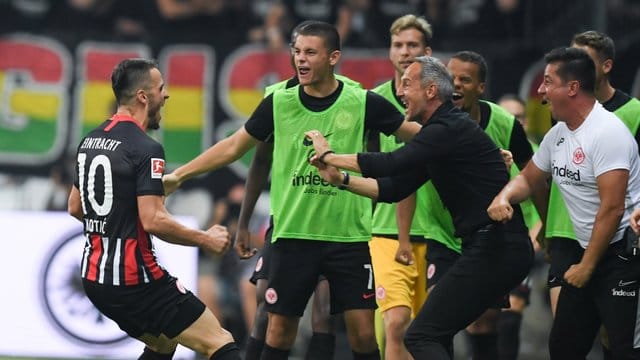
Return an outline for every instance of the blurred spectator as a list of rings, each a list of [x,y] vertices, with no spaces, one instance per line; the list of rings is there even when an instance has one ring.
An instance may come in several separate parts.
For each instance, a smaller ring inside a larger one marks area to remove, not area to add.
[[[521,0],[456,0],[448,3],[448,7],[442,9],[447,12],[442,16],[446,19],[445,23],[440,22],[440,29],[448,39],[459,40],[471,44],[480,40],[513,39],[520,38],[524,32],[525,22],[524,13],[524,5]]]
[[[294,27],[299,23],[306,20],[317,20],[335,24],[337,19],[337,14],[341,1],[337,0],[259,0],[254,3],[253,8],[254,13],[259,17],[263,19],[263,25],[252,29],[249,35],[249,39],[253,42],[263,41],[272,51],[282,51],[288,46],[289,35]]]
[[[6,173],[0,175],[0,210],[40,211],[47,210],[53,197],[58,198],[63,195],[58,193],[61,189],[49,178],[42,176],[25,176]],[[63,191],[68,195],[67,190]],[[66,209],[66,199],[64,205]]]
[[[525,101],[518,96],[512,93],[507,93],[500,97],[497,103],[504,108],[515,117],[517,121],[521,124],[527,135],[530,141],[533,142],[530,135],[529,130],[528,121],[526,111],[526,105]]]
[[[342,46],[363,47],[371,48],[383,46],[386,42],[387,35],[386,26],[381,26],[381,17],[377,10],[373,5],[371,0],[345,0],[338,10],[338,17],[335,25],[342,40]]]
[[[384,22],[390,24],[395,19],[401,16],[408,14],[421,15],[426,11],[426,4],[432,1],[428,0],[379,0],[375,2],[378,11],[384,19]]]
[[[23,203],[22,191],[20,191],[22,182],[20,177],[15,176],[11,174],[5,173],[0,173],[0,210],[20,210]]]
[[[255,264],[255,259],[244,261],[240,261],[236,253],[231,251],[223,255],[220,271],[221,274],[227,284],[227,289],[231,288],[232,292],[226,292],[237,294],[237,299],[233,300],[239,300],[242,312],[240,319],[243,327],[242,334],[234,333],[234,338],[239,339],[238,343],[243,343],[242,339],[252,327],[252,322],[255,317],[256,301],[255,286],[246,280],[252,275]],[[232,239],[235,239],[239,214],[245,191],[244,183],[237,183],[230,188],[227,196],[215,203],[213,218],[210,223],[217,223],[226,226]],[[235,327],[239,332],[241,330],[230,324],[225,325],[233,332]],[[233,311],[227,311],[226,313],[238,313]]]
[[[49,211],[66,211],[68,206],[68,197],[73,183],[72,174],[74,163],[69,161],[63,161],[56,164],[51,168],[50,175],[50,191],[48,195],[49,196],[42,194],[48,198],[45,209]]]
[[[47,17],[47,26],[57,32],[61,32],[68,37],[83,39],[107,39],[111,37],[114,23],[115,7],[115,0],[57,0],[51,2],[51,7]]]
[[[224,38],[224,36],[213,36],[225,30],[227,24],[225,21],[224,13],[225,7],[225,0],[156,0],[159,11],[166,27],[165,36],[169,41],[176,41],[194,43],[202,43],[211,42],[218,38]],[[232,33],[232,29],[226,29]]]
[[[2,12],[2,22],[7,22],[21,30],[32,31],[40,31],[42,22],[47,16],[54,1],[50,0],[7,0],[3,1],[0,1],[0,10],[6,10]]]
[[[293,26],[293,20],[289,11],[285,5],[279,2],[272,2],[264,14],[264,26],[256,28],[249,34],[251,41],[262,41],[274,52],[283,50],[287,48],[288,44],[286,37],[289,28]]]
[[[615,37],[629,35],[633,36],[638,40],[637,25],[640,20],[640,2],[636,0],[609,0],[604,3],[606,3],[607,23],[608,27],[607,32],[611,37]]]

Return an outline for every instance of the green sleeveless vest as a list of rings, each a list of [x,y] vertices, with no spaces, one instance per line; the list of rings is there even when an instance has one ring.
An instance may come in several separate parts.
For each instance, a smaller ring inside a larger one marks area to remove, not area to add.
[[[513,128],[515,121],[514,116],[498,105],[487,101],[481,101],[489,105],[491,112],[490,119],[485,132],[489,135],[496,145],[502,149],[509,149]],[[525,225],[530,228],[537,223],[540,219],[539,215],[533,203],[529,198],[520,204],[523,214]],[[519,169],[515,165],[510,168],[510,178],[513,178],[519,174]]]
[[[396,203],[377,203],[372,220],[372,233],[377,234],[398,235],[398,228],[396,220]],[[416,192],[417,196],[415,214],[410,229],[410,235],[424,235],[426,219],[426,212],[425,186],[421,186]],[[392,79],[380,85],[372,90],[385,98],[395,106],[400,112],[404,114],[405,110],[402,104],[398,102],[393,93]],[[380,151],[385,152],[390,152],[396,150],[405,144],[401,143],[393,136],[387,136],[380,133]]]
[[[567,210],[559,189],[553,181],[551,184],[545,235],[547,238],[556,237],[562,237],[577,240],[577,237],[573,228],[573,224]],[[634,136],[637,132],[640,125],[640,101],[632,97],[629,101],[614,111],[614,114],[619,117],[628,128]]]
[[[311,142],[304,137],[304,132],[315,129],[320,131],[327,139],[332,149],[338,153],[355,153],[363,150],[366,91],[352,86],[344,86],[340,95],[333,105],[324,111],[314,112],[306,109],[299,99],[299,85],[285,90],[278,90],[273,94],[274,128],[274,145],[271,192],[271,206],[274,219],[274,227],[273,242],[280,238],[288,238],[345,242],[369,241],[371,232],[371,199],[340,190],[323,180],[316,168],[309,164],[308,160],[314,151]]]

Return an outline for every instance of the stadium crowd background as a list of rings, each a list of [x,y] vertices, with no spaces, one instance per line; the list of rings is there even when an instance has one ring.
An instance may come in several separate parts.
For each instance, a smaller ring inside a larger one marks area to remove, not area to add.
[[[640,94],[640,68],[637,60],[640,53],[640,1],[626,0],[281,0],[0,0],[0,210],[65,210],[73,163],[69,156],[75,149],[78,130],[91,123],[93,115],[102,120],[108,116],[109,91],[93,92],[91,86],[78,85],[86,65],[81,60],[86,47],[125,49],[145,49],[141,53],[155,58],[174,46],[204,50],[202,60],[212,62],[201,66],[214,76],[202,76],[195,92],[204,104],[196,114],[196,132],[201,139],[193,155],[242,124],[259,99],[263,86],[292,75],[287,62],[288,35],[295,24],[308,18],[335,23],[343,39],[343,58],[380,57],[390,76],[391,68],[386,59],[389,37],[387,29],[394,18],[409,13],[423,15],[433,26],[434,37],[431,45],[437,57],[465,49],[481,53],[488,60],[489,74],[485,99],[495,100],[505,93],[516,93],[526,99],[531,137],[539,139],[550,125],[549,116],[531,89],[536,89],[536,66],[544,53],[555,46],[568,45],[574,33],[592,29],[608,33],[616,43],[616,60],[611,79],[614,86],[636,97]],[[240,262],[233,251],[221,258],[201,258],[200,293],[242,344],[252,307],[251,286],[247,280],[253,261]],[[194,215],[203,228],[210,223],[223,223],[233,228],[242,199],[245,168],[241,166],[220,170],[185,184],[185,190],[168,199],[172,212]],[[56,126],[56,137],[64,146],[53,140],[50,148],[20,147],[25,142],[37,142],[38,133],[30,132],[30,123],[41,120],[32,106],[39,107],[39,82],[38,71],[49,68],[46,57],[32,58],[29,52],[18,55],[13,51],[26,43],[36,47],[53,43],[74,60],[60,56],[69,68],[69,78],[57,85],[58,101],[67,105],[52,105],[51,121],[66,126]],[[523,338],[523,352],[533,359],[545,343],[546,322],[544,286],[535,287],[533,312],[537,302],[542,302],[538,310],[544,315],[526,315],[524,329],[541,340]],[[224,91],[238,91],[225,85],[233,75],[232,66],[266,68],[250,85],[257,96],[239,97],[242,104],[236,112]],[[259,49],[263,55],[248,63],[234,60],[239,50],[249,45]],[[264,230],[268,208],[260,204],[253,228],[258,236]],[[351,74],[346,66],[342,72],[371,88],[379,78],[364,79],[362,71]],[[190,103],[182,101],[167,118],[180,118],[175,112],[190,111]],[[182,98],[168,79],[168,87],[174,101]],[[105,110],[96,115],[86,110],[95,106]],[[175,140],[174,149],[193,145]],[[109,54],[98,64],[110,64]],[[283,64],[269,72],[276,60]],[[181,163],[181,157],[173,161],[174,166]],[[15,89],[25,88],[26,95]],[[84,90],[88,98],[79,96]]]

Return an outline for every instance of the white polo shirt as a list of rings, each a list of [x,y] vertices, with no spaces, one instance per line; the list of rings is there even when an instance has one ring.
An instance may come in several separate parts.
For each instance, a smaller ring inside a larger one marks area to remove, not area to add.
[[[537,167],[545,172],[551,173],[553,181],[557,184],[567,207],[575,232],[582,247],[586,248],[590,240],[596,215],[600,206],[600,200],[596,180],[599,175],[612,170],[621,169],[629,169],[629,179],[625,199],[625,212],[611,243],[621,239],[625,228],[629,223],[630,214],[640,199],[640,161],[637,143],[628,129],[618,117],[606,110],[596,101],[593,108],[583,123],[576,130],[570,131],[564,122],[558,122],[545,136],[532,160]]]

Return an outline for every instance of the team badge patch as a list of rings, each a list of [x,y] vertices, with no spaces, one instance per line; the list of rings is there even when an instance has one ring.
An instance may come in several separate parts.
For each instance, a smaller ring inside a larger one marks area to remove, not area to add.
[[[577,165],[581,164],[585,159],[586,156],[585,155],[581,147],[579,147],[574,151],[573,156],[573,163]]]
[[[427,279],[431,279],[434,275],[436,271],[436,267],[435,264],[431,264],[428,266],[427,273]]]
[[[386,291],[384,287],[382,286],[378,286],[376,290],[376,298],[380,300],[384,299],[386,295]]]
[[[265,293],[265,301],[270,304],[274,304],[277,302],[278,298],[277,292],[272,288],[268,288]]]
[[[151,178],[154,179],[161,179],[164,173],[164,170],[165,160],[160,158],[151,158]]]

